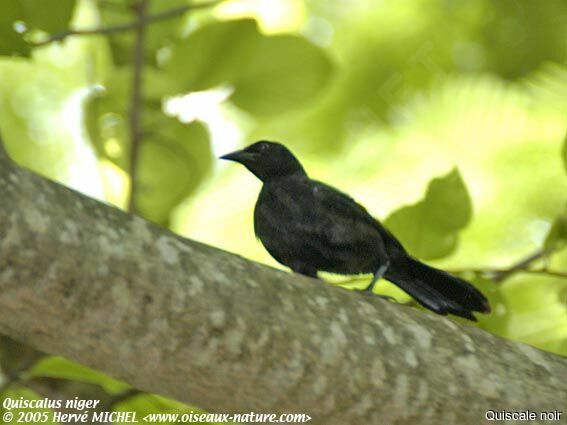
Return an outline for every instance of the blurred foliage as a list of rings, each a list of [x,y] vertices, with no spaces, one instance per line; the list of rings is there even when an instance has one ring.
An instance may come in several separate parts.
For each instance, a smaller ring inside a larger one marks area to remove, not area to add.
[[[567,240],[567,207],[564,212],[557,217],[553,222],[549,231],[545,239],[544,247],[548,249],[558,249],[563,248]]]
[[[567,136],[566,134],[565,140],[563,146],[562,152],[563,160],[566,172],[567,174]],[[567,80],[566,82],[566,87],[567,85]]]
[[[265,36],[260,33],[254,19],[241,19],[207,25],[197,30],[181,43],[173,47],[170,58],[164,66],[170,79],[179,79],[181,75],[184,79],[182,91],[197,91],[212,88],[226,83],[230,84],[234,92],[231,99],[239,108],[258,116],[267,116],[279,114],[300,106],[305,100],[317,95],[327,82],[332,66],[324,52],[300,36],[286,35]]]
[[[25,55],[29,55],[31,49],[29,44],[21,34],[25,32],[41,31],[52,32],[58,32],[68,29],[70,21],[75,3],[75,0],[2,0],[2,12],[0,15],[0,55],[10,55],[14,54]]]
[[[118,393],[128,388],[126,384],[120,382],[90,368],[83,366],[60,357],[53,356],[41,360],[32,366],[26,373],[26,377],[30,379],[44,377],[59,378],[94,384],[98,385],[110,393]]]
[[[259,185],[253,176],[232,165],[217,167],[213,155],[260,138],[283,141],[297,153],[313,176],[349,192],[389,226],[413,254],[471,279],[490,299],[494,313],[480,317],[479,326],[493,333],[567,356],[567,161],[567,3],[563,0],[478,0],[474,2],[429,0],[327,2],[323,0],[227,0],[214,7],[189,8],[186,0],[149,0],[147,14],[154,17],[175,10],[170,17],[146,23],[143,51],[141,104],[132,106],[135,0],[3,0],[0,21],[0,129],[13,158],[25,166],[100,199],[125,207],[134,184],[137,213],[187,236],[277,266],[253,237],[251,213]],[[0,363],[9,383],[2,396],[37,398],[39,389],[31,383],[51,378],[95,386],[111,398],[130,391],[129,387],[98,372],[57,357],[43,357],[31,349],[1,341]],[[150,394],[135,394],[112,406],[116,410],[144,412],[187,412],[189,407]],[[531,263],[499,282],[496,273],[545,248],[554,252]],[[133,144],[131,111],[140,107],[140,145]],[[388,282],[378,289],[403,301],[409,298]],[[69,36],[68,30],[101,29],[99,34]],[[129,181],[133,165],[137,171],[136,182]],[[131,164],[133,149],[138,149],[137,164]],[[131,27],[126,31],[108,31],[116,26]],[[49,36],[61,41],[49,43]]]
[[[429,184],[425,197],[416,204],[398,209],[384,221],[385,226],[397,236],[405,247],[412,255],[425,260],[431,260],[445,257],[454,251],[459,233],[469,222],[472,214],[471,201],[459,171],[455,169],[449,174],[440,178],[433,179]]]

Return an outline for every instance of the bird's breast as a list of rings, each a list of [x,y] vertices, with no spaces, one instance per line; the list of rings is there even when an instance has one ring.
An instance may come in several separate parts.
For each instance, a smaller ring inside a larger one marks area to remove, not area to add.
[[[268,234],[285,232],[288,227],[297,227],[304,223],[314,220],[313,211],[309,208],[313,201],[306,190],[291,190],[285,187],[274,187],[265,184],[261,192],[255,207],[254,214],[254,219],[255,231],[258,238],[263,240],[263,236]]]

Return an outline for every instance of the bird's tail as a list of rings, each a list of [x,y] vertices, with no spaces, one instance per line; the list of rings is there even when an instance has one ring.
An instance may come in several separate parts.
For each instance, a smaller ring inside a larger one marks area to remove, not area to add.
[[[394,283],[410,295],[423,306],[439,314],[445,315],[450,313],[476,322],[473,312],[479,312],[486,313],[490,312],[490,306],[488,301],[482,293],[469,283],[446,272],[427,265],[409,256],[404,263],[388,271],[385,277]]]

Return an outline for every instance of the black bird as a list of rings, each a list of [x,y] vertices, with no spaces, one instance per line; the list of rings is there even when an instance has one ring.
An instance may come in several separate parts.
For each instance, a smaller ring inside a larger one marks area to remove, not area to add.
[[[346,275],[369,273],[375,275],[365,291],[371,293],[376,282],[383,277],[397,285],[425,307],[439,314],[445,315],[449,313],[476,321],[473,312],[490,313],[489,303],[484,295],[469,283],[446,272],[427,265],[409,255],[398,240],[360,205],[347,195],[326,184],[310,179],[298,159],[284,146],[276,142],[259,141],[244,149],[224,155],[221,159],[239,162],[264,183],[254,210],[254,227],[255,233],[269,253],[280,263],[289,267],[295,272],[316,278],[318,270]]]

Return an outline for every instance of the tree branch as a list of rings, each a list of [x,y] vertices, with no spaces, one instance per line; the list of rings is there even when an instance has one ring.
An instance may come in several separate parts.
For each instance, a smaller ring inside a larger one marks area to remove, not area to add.
[[[138,218],[88,198],[20,168],[0,156],[0,332],[50,353],[58,354],[106,372],[142,390],[163,394],[214,412],[293,412],[310,414],[313,424],[338,425],[355,423],[438,424],[457,423],[466,425],[482,423],[486,410],[551,411],[564,409],[567,399],[567,359],[519,343],[499,338],[475,327],[458,325],[450,319],[327,285],[319,281],[273,269],[211,247],[182,238]]]
[[[544,267],[545,268],[535,269],[528,269],[523,272],[527,273],[538,274],[542,274],[553,277],[566,278],[567,278],[567,272],[549,269]]]
[[[34,46],[43,46],[57,41],[61,41],[71,36],[107,35],[111,35],[134,30],[146,25],[174,18],[190,10],[195,10],[209,8],[213,7],[225,0],[214,0],[211,1],[193,4],[189,4],[164,11],[153,15],[145,16],[142,21],[138,20],[106,27],[95,28],[91,29],[73,30],[72,29],[51,35],[44,40],[33,43]]]
[[[504,275],[506,280],[514,274],[521,273],[545,275],[547,276],[554,277],[567,278],[567,272],[541,267],[543,268],[531,269],[524,269],[522,268],[514,271],[514,273],[510,273],[509,269],[493,268],[465,268],[448,270],[449,272],[454,274],[471,273],[483,275],[497,283],[504,281],[500,276]]]
[[[497,282],[501,282],[507,279],[507,278],[520,271],[528,271],[528,267],[533,263],[539,260],[548,256],[553,253],[554,249],[550,248],[541,248],[532,254],[527,256],[526,258],[522,259],[506,269],[505,270],[497,271],[493,279],[493,280]]]
[[[522,273],[541,274],[556,277],[567,277],[567,272],[549,269],[548,267],[543,267],[535,269],[530,268],[531,265],[541,259],[546,258],[553,254],[556,250],[556,248],[540,248],[538,250],[513,264],[507,268],[493,268],[489,267],[481,268],[462,268],[449,270],[450,273],[460,274],[461,273],[472,273],[486,276],[498,284],[518,273]]]

